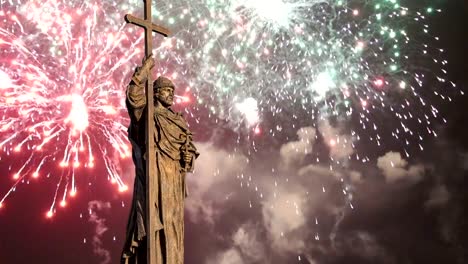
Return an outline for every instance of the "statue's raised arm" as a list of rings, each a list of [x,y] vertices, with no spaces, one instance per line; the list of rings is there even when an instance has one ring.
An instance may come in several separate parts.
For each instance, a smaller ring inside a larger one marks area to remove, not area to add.
[[[154,60],[151,56],[144,59],[141,67],[136,67],[136,68],[129,85],[127,86],[126,95],[126,103],[128,112],[131,119],[135,122],[139,121],[146,105],[145,84],[151,71],[154,66]]]

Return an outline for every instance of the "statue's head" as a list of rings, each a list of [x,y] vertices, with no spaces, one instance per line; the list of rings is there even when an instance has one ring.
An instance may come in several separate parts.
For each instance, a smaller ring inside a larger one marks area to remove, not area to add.
[[[154,99],[158,101],[165,107],[169,107],[173,105],[174,99],[174,85],[171,80],[163,76],[160,76],[154,81],[153,86],[154,95]]]

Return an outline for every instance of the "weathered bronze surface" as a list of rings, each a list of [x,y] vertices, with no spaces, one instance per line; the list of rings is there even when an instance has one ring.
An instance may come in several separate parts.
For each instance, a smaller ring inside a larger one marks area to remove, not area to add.
[[[124,16],[126,21],[145,28],[145,51],[146,57],[141,68],[137,68],[127,89],[127,107],[131,120],[129,135],[133,151],[133,159],[136,170],[133,199],[127,230],[127,236],[122,256],[122,263],[175,264],[182,264],[184,253],[183,243],[184,233],[183,219],[184,199],[186,194],[185,183],[185,173],[193,171],[194,159],[199,155],[192,143],[192,135],[187,127],[187,123],[180,114],[173,112],[170,108],[173,102],[173,95],[174,87],[171,81],[162,77],[158,78],[155,82],[154,105],[153,101],[153,85],[151,79],[151,69],[154,65],[154,60],[151,56],[152,46],[152,30],[167,37],[170,30],[151,23],[151,0],[145,0],[145,20],[129,15]],[[146,82],[146,93],[144,88]]]
[[[155,127],[153,137],[155,144],[155,154],[156,158],[154,170],[149,172],[150,177],[155,178],[155,185],[146,189],[145,178],[145,163],[146,159],[144,133],[145,124],[144,111],[147,105],[146,97],[142,83],[146,80],[154,63],[151,57],[146,59],[142,67],[137,68],[127,89],[127,107],[131,120],[129,135],[133,150],[133,157],[136,169],[136,174],[132,206],[127,229],[127,237],[122,258],[122,263],[146,263],[145,248],[147,231],[144,220],[146,215],[145,204],[145,191],[147,190],[153,193],[156,198],[154,203],[155,215],[150,224],[155,227],[155,263],[162,264],[183,264],[184,250],[184,199],[186,195],[185,174],[193,171],[195,158],[199,155],[192,141],[192,135],[182,115],[171,110],[174,97],[174,86],[170,80],[164,77],[160,77],[154,82],[155,100],[153,118]]]

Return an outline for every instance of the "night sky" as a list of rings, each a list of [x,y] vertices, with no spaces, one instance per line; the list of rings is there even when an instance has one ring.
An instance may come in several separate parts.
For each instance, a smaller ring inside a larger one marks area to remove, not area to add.
[[[232,128],[228,121],[209,121],[198,123],[195,117],[187,117],[195,136],[195,141],[201,155],[197,162],[196,173],[188,176],[189,196],[186,201],[185,234],[185,263],[196,264],[305,263],[318,264],[365,263],[403,264],[434,263],[468,263],[467,189],[468,161],[468,98],[458,93],[451,102],[438,103],[439,112],[447,120],[446,124],[432,124],[438,136],[425,138],[423,151],[413,150],[411,157],[401,156],[399,147],[390,143],[379,149],[361,144],[355,152],[366,153],[370,161],[345,163],[330,170],[327,162],[314,162],[317,157],[342,157],[334,152],[325,144],[323,135],[318,135],[314,125],[300,109],[289,108],[289,112],[282,115],[264,115],[261,123],[262,133],[279,124],[288,124],[288,114],[297,112],[296,126],[273,138]],[[118,171],[130,190],[120,192],[110,181],[105,165],[99,164],[91,171],[76,177],[80,181],[76,197],[68,197],[66,207],[57,206],[52,217],[45,217],[56,191],[61,169],[51,169],[51,177],[25,178],[7,198],[0,209],[0,263],[65,263],[69,264],[118,263],[123,244],[126,225],[132,197],[133,165],[129,158],[118,161]],[[433,34],[441,37],[437,47],[445,50],[447,78],[457,84],[459,90],[468,91],[468,3],[463,0],[436,1],[431,5],[443,11],[428,20]],[[0,152],[0,199],[8,192],[13,184],[11,168],[18,168],[28,159],[28,154],[16,156]],[[123,90],[131,75],[131,68],[141,59],[133,59],[123,73],[119,89]],[[313,149],[314,156],[310,153],[298,153],[291,149],[307,149],[305,142]],[[206,119],[207,114],[202,108],[193,112]],[[0,1],[3,12],[12,8],[4,1]],[[254,149],[247,141],[256,136]],[[1,107],[0,118],[10,111]],[[1,70],[9,64],[0,58]],[[126,126],[129,120],[123,118],[117,120]],[[352,197],[342,195],[344,186]],[[4,51],[0,41],[0,54],[12,55]],[[174,106],[179,111],[183,111],[184,104]],[[0,141],[8,137],[0,130]],[[418,149],[418,144],[412,144],[411,149]],[[59,189],[58,201],[63,191]]]

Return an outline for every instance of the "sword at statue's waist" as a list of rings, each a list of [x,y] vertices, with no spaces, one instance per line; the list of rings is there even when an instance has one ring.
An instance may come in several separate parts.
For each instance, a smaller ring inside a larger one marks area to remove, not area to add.
[[[182,145],[181,150],[183,163],[184,165],[182,169],[182,172],[188,172],[190,168],[190,163],[193,161],[187,162],[185,160],[185,155],[190,154],[189,147],[189,143],[188,136],[186,136],[184,145]]]

